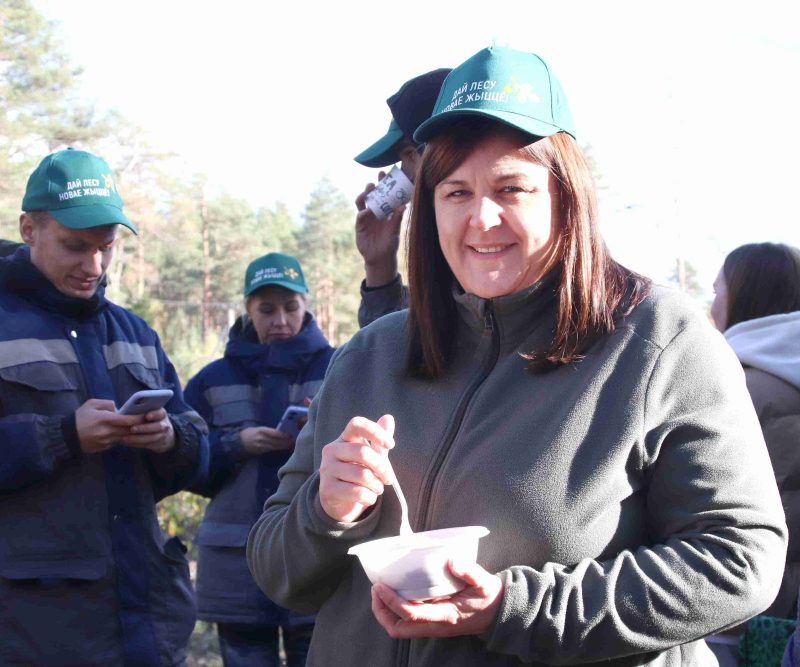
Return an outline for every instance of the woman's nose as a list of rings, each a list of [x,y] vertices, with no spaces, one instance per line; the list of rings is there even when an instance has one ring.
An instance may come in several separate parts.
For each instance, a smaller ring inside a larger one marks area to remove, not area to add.
[[[485,231],[501,224],[502,207],[490,197],[485,196],[476,198],[475,207],[471,221],[471,225]]]

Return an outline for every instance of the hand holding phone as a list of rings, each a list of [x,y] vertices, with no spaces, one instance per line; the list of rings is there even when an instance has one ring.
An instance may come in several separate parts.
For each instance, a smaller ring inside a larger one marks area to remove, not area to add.
[[[173,396],[173,391],[169,389],[157,389],[153,390],[143,390],[135,392],[117,411],[119,414],[132,415],[138,415],[157,410],[165,406]]]
[[[277,427],[277,430],[296,438],[303,426],[307,420],[308,408],[303,406],[297,406],[293,405],[287,407]]]

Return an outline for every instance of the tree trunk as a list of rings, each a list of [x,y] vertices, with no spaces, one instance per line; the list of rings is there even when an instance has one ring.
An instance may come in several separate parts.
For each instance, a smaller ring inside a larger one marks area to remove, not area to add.
[[[210,310],[209,306],[211,298],[210,255],[209,227],[208,212],[204,194],[202,196],[201,203],[202,236],[203,258],[203,286],[201,310],[201,335],[204,346],[207,341],[207,336],[210,329]]]

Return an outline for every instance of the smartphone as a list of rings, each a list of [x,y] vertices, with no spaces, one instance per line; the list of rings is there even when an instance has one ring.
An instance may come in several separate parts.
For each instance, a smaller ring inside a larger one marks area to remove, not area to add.
[[[173,391],[169,389],[157,389],[153,390],[144,390],[138,391],[129,397],[122,407],[117,410],[118,414],[135,415],[143,414],[161,408],[169,402],[173,395]]]
[[[288,434],[296,438],[305,422],[308,414],[308,408],[303,406],[293,406],[287,407],[277,427],[277,430]]]

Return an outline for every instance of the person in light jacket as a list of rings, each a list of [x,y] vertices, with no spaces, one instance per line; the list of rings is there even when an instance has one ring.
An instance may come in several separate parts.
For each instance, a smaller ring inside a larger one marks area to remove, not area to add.
[[[248,564],[262,590],[290,608],[318,612],[308,665],[432,666],[553,664],[704,665],[714,660],[702,637],[738,623],[766,608],[777,592],[786,549],[786,525],[764,441],[737,359],[697,306],[684,295],[656,287],[611,259],[599,233],[592,172],[575,140],[575,131],[563,91],[548,65],[535,54],[491,46],[454,69],[444,83],[431,118],[416,128],[415,139],[426,143],[412,204],[409,238],[409,309],[376,319],[336,352],[291,458],[280,472],[280,484],[248,537]],[[409,603],[383,584],[372,585],[349,547],[398,533],[401,516],[396,494],[383,492],[390,479],[387,454],[407,500],[414,531],[473,525],[488,527],[475,563],[451,562],[450,571],[465,588],[444,599]]]
[[[800,445],[800,310],[800,249],[778,243],[754,243],[740,246],[728,254],[714,282],[715,294],[711,309],[713,321],[723,334],[743,366],[748,389],[761,425],[782,500],[789,533],[788,551],[781,585],[777,596],[763,614],[780,618],[795,618],[800,584]],[[725,636],[716,639],[716,651],[721,651]]]

